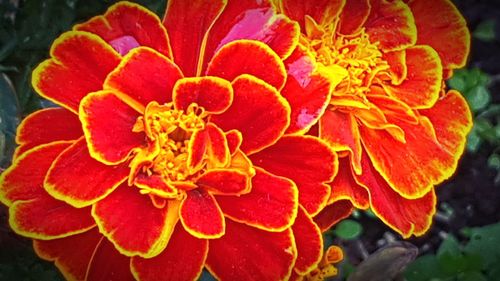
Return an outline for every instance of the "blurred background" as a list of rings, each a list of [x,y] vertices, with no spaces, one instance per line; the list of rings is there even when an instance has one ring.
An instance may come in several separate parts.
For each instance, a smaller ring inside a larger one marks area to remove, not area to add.
[[[469,137],[467,147],[455,176],[437,188],[439,202],[433,226],[425,236],[402,242],[400,236],[389,229],[370,212],[357,212],[325,233],[325,246],[333,244],[339,245],[345,250],[345,259],[339,266],[341,274],[334,280],[370,281],[500,281],[500,3],[489,0],[453,0],[466,19],[472,34],[472,46],[468,66],[456,72],[447,83],[449,87],[459,90],[467,99],[474,115],[474,127]],[[48,56],[48,50],[52,42],[59,34],[70,29],[72,25],[104,12],[106,8],[117,1],[105,0],[0,0],[0,172],[9,165],[14,148],[15,130],[21,119],[37,109],[53,106],[50,102],[41,99],[34,93],[30,83],[32,69]],[[8,227],[6,208],[0,204],[0,281],[23,280],[64,280],[53,264],[40,260],[33,252],[30,241],[14,234]],[[165,0],[135,0],[161,16],[165,8]],[[206,272],[201,279],[213,280]]]

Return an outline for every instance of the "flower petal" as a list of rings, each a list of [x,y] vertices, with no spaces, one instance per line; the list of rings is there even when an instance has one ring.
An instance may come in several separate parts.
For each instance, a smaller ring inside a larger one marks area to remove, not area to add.
[[[432,218],[435,212],[436,198],[433,188],[427,192],[423,197],[409,200],[401,196],[390,187],[385,179],[381,177],[371,164],[369,159],[363,155],[362,166],[363,164],[363,174],[356,176],[356,180],[368,189],[370,194],[370,200],[372,209],[377,216],[383,220],[386,224],[399,233],[406,239],[413,234],[419,236],[425,233],[429,228],[432,222]]]
[[[299,209],[297,217],[292,228],[297,249],[297,259],[294,268],[295,271],[301,274],[306,274],[318,266],[323,254],[323,241],[321,231],[311,218],[301,206]]]
[[[226,138],[230,152],[231,155],[234,155],[239,149],[243,140],[243,137],[241,133],[237,130],[230,130],[225,133],[226,137]]]
[[[108,281],[112,280],[121,281],[135,281],[130,268],[130,258],[121,254],[115,248],[106,238],[103,238],[98,245],[93,254],[87,270],[85,280],[100,281]]]
[[[367,19],[370,13],[371,8],[369,0],[346,0],[345,6],[343,8],[340,18],[338,30],[343,34],[347,35],[356,33],[363,26]]]
[[[209,146],[209,139],[207,130],[200,130],[194,132],[189,141],[188,148],[189,153],[187,160],[187,167],[193,171],[199,170],[204,162],[205,156],[207,149],[208,144]]]
[[[354,207],[361,209],[368,209],[370,204],[368,191],[357,183],[354,178],[354,174],[349,164],[350,161],[345,157],[340,159],[339,160],[339,171],[333,182],[329,185],[333,188],[332,189],[331,195],[328,201],[329,205],[341,200],[350,200]]]
[[[87,144],[91,157],[102,163],[109,165],[115,165],[123,162],[127,160],[134,149],[144,146],[146,137],[143,132],[139,133],[133,132],[134,126],[140,114],[124,102],[116,95],[110,91],[100,91],[87,95],[82,101],[80,105],[80,116]]]
[[[183,200],[180,206],[180,219],[186,231],[187,231],[194,236],[201,239],[210,239],[219,238],[224,235],[225,229],[225,221],[222,212],[215,199],[212,195],[203,189],[200,188],[189,191],[185,200]]]
[[[217,52],[208,65],[207,75],[222,77],[227,80],[232,81],[239,76],[243,74],[249,74],[263,80],[274,87],[279,90],[283,88],[286,80],[286,71],[283,63],[279,56],[268,46],[262,42],[251,40],[237,40],[225,45]]]
[[[211,194],[222,195],[237,195],[241,194],[246,193],[251,190],[251,186],[250,177],[238,169],[214,169],[206,172],[198,179],[196,183],[198,186],[210,191]]]
[[[385,88],[388,94],[399,99],[413,108],[430,108],[437,100],[442,87],[442,80],[443,72],[438,53],[428,46],[422,45],[411,47],[406,49],[406,62],[408,74],[405,80],[398,86],[387,85]]]
[[[334,225],[341,220],[350,216],[353,210],[353,206],[350,200],[341,200],[327,206],[319,213],[314,218],[315,223],[318,225],[322,232],[324,232],[331,228]]]
[[[84,281],[89,263],[97,246],[103,237],[98,231],[96,227],[88,231],[80,234],[70,236],[63,238],[51,240],[33,240],[33,246],[36,253],[40,258],[48,261],[55,262],[56,266],[60,271],[66,280],[73,280]]]
[[[63,108],[49,108],[36,111],[25,118],[18,127],[16,137],[16,143],[21,144],[16,150],[16,157],[36,146],[56,141],[67,141],[79,139],[83,134],[78,116]]]
[[[330,189],[325,183],[333,180],[338,168],[337,155],[324,143],[317,138],[310,136],[285,136],[274,145],[258,153],[251,156],[251,160],[255,165],[263,168],[267,171],[276,175],[285,177],[294,181],[299,191],[299,202],[309,214],[315,215],[325,206],[330,195]]]
[[[243,141],[241,148],[245,153],[250,154],[263,149],[275,143],[283,134],[290,122],[290,108],[286,100],[272,87],[263,81],[249,75],[241,75],[232,82],[234,91],[234,99],[230,108],[222,114],[218,115],[212,116],[211,121],[216,124],[225,131],[236,129],[242,133]]]
[[[199,106],[203,107],[208,113],[216,114],[224,112],[231,104],[233,100],[233,90],[230,82],[226,80],[216,77],[207,76],[205,77],[193,77],[180,79],[175,85],[173,91],[173,98],[176,109],[181,109],[186,110],[190,104],[195,103]]]
[[[200,76],[208,33],[213,25],[215,20],[219,17],[226,5],[228,1],[220,0],[213,1],[197,0],[190,1],[180,0],[172,0],[167,3],[166,13],[163,22],[168,31],[176,64],[181,68],[186,77]]]
[[[161,209],[154,206],[149,197],[141,194],[137,188],[128,186],[124,184],[118,188],[112,193],[102,200],[93,205],[92,214],[99,228],[100,232],[110,240],[121,254],[128,256],[138,255],[142,257],[149,258],[153,257],[161,253],[165,248],[169,240],[178,219],[178,206],[175,200],[167,201],[167,205]]]
[[[406,60],[407,55],[406,50],[387,52],[383,53],[382,58],[388,63],[389,67],[388,72],[392,85],[400,85],[408,76],[408,68]]]
[[[225,167],[229,163],[231,156],[229,146],[226,137],[225,133],[213,123],[209,123],[206,127],[207,132],[209,140],[209,144],[207,148],[207,155],[209,158],[209,165],[213,167]]]
[[[418,122],[418,118],[415,110],[411,108],[405,103],[400,101],[396,98],[388,96],[385,94],[373,94],[369,94],[365,97],[378,108],[383,111],[384,115],[404,121],[408,123],[417,124]]]
[[[133,257],[131,263],[132,272],[137,280],[146,281],[190,280],[197,280],[201,274],[203,269],[208,252],[208,241],[204,239],[199,239],[191,235],[183,229],[182,224],[177,224],[168,244],[165,250],[160,254],[154,258],[146,259],[139,257]]]
[[[122,1],[109,7],[105,14],[101,16],[97,16],[83,23],[75,25],[73,29],[77,30],[90,32],[98,35],[109,43],[119,38],[130,36],[141,46],[145,46],[150,47],[162,53],[170,59],[171,53],[167,32],[157,15],[142,6],[129,2]]]
[[[239,280],[243,281],[248,280],[287,280],[291,273],[296,257],[296,252],[293,235],[291,230],[286,230],[282,232],[269,232],[261,230],[242,224],[227,220],[226,233],[222,238],[209,241],[209,250],[206,267],[215,278],[219,280]]]
[[[454,5],[452,1],[446,0],[436,0],[431,3],[424,1],[409,1],[409,5],[413,14],[417,28],[418,34],[417,44],[422,44],[430,46],[437,51],[441,59],[444,69],[462,68],[465,64],[470,50],[470,34],[465,20],[458,10]]]
[[[327,24],[332,22],[336,18],[337,18],[345,4],[346,0],[321,0],[311,1],[289,0],[284,0],[279,3],[281,11],[289,17],[294,20],[299,22],[303,30],[305,30],[305,16],[307,15],[313,18],[317,23],[322,24]]]
[[[216,199],[225,215],[235,221],[268,231],[282,231],[291,226],[297,214],[298,202],[298,192],[294,183],[288,179],[272,175],[260,168],[256,168],[256,174],[252,179],[252,188],[251,192],[240,196],[217,196]]]
[[[117,68],[111,72],[104,82],[104,89],[114,90],[114,92],[121,93],[121,97],[138,111],[142,113],[149,102],[155,101],[161,104],[172,101],[172,92],[175,82],[183,77],[182,73],[176,65],[169,59],[160,53],[152,49],[145,47],[138,47],[129,52],[123,59]]]
[[[115,50],[99,37],[87,32],[75,31],[71,31],[63,34],[53,42],[50,52],[51,58],[43,62],[33,71],[32,80],[32,84],[37,93],[46,98],[62,106],[77,114],[80,100],[89,93],[102,89],[102,85],[107,75],[119,64],[121,57]]]
[[[90,205],[98,201],[106,196],[110,193],[128,177],[129,169],[125,163],[117,166],[107,166],[93,159],[89,154],[85,141],[82,137],[81,139],[69,147],[56,158],[48,172],[44,183],[44,187],[47,192],[56,199],[64,201],[69,204],[78,208]]]
[[[417,39],[417,31],[412,13],[409,7],[402,1],[374,0],[370,0],[371,12],[365,24],[366,31],[370,37],[370,42],[380,42],[380,48],[385,51],[390,51],[401,50],[415,44]]]

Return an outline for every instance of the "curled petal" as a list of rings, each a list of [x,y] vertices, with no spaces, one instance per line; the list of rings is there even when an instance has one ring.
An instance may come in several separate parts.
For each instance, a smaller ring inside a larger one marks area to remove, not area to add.
[[[91,33],[79,31],[71,31],[63,34],[53,42],[50,52],[51,58],[43,62],[33,71],[32,80],[32,84],[37,93],[46,98],[62,106],[77,114],[80,100],[91,92],[97,91],[102,89],[102,85],[107,75],[117,66],[120,61],[121,57],[115,50],[99,37]]]
[[[230,152],[231,155],[234,155],[240,147],[243,140],[243,137],[241,133],[237,130],[232,129],[234,130],[229,130],[229,131],[225,133],[228,144],[228,145]]]
[[[370,13],[371,8],[369,0],[347,0],[340,16],[339,26],[338,28],[341,34],[347,35],[356,33],[363,26],[367,19]]]
[[[297,217],[292,228],[297,249],[297,258],[294,269],[297,272],[301,274],[306,274],[318,266],[322,256],[323,246],[323,241],[321,231],[312,219],[302,207],[299,207],[299,209]]]
[[[385,116],[391,116],[392,118],[396,118],[405,122],[414,124],[418,123],[418,118],[416,113],[417,111],[410,108],[410,106],[405,103],[400,101],[396,98],[385,95],[374,94],[370,94],[366,96],[369,101],[375,105],[381,110],[383,111]]]
[[[314,218],[315,223],[319,226],[322,232],[326,231],[338,222],[343,219],[349,217],[354,209],[352,203],[348,200],[340,200],[326,207],[319,213]]]
[[[406,61],[406,57],[407,55],[406,50],[400,50],[402,51],[384,52],[382,58],[387,62],[389,66],[388,73],[389,73],[392,85],[400,85],[407,78],[408,72],[408,67]]]
[[[250,190],[251,186],[250,177],[238,169],[213,169],[215,170],[210,170],[205,173],[197,180],[196,184],[201,187],[207,190],[212,194],[223,195],[237,195],[241,194],[246,193]]]
[[[233,100],[233,90],[230,82],[226,80],[216,77],[206,76],[208,77],[193,77],[180,79],[175,85],[173,91],[173,99],[176,109],[181,109],[186,110],[191,104],[196,103],[197,105],[202,107],[209,113],[215,114],[224,112],[231,104]]]
[[[98,35],[113,46],[117,39],[131,37],[138,45],[150,47],[170,58],[172,53],[167,33],[167,31],[156,14],[141,6],[130,2],[123,1],[109,7],[105,14],[101,16],[97,16],[83,23],[75,25],[73,29],[77,30],[90,32]],[[127,53],[129,48],[116,50],[123,54]]]
[[[197,280],[201,274],[203,269],[208,252],[208,241],[204,239],[200,239],[193,236],[183,229],[182,224],[177,224],[168,244],[165,250],[157,256],[149,259],[138,257],[133,257],[131,261],[131,269],[133,274],[137,280],[146,281],[190,280]]]
[[[209,252],[206,264],[207,268],[213,276],[219,280],[260,280],[264,281],[279,280],[287,280],[291,273],[296,259],[296,252],[293,235],[291,230],[286,230],[282,232],[268,232],[228,220],[226,228],[226,233],[222,238],[209,241]]]
[[[222,212],[215,199],[212,195],[203,189],[195,189],[187,192],[187,197],[182,202],[180,206],[180,219],[186,231],[187,231],[194,236],[201,239],[210,239],[219,238],[224,235],[225,229],[225,221]]]
[[[329,205],[342,200],[350,200],[354,207],[361,209],[368,209],[370,204],[368,191],[362,186],[357,183],[354,178],[354,174],[350,167],[348,158],[341,158],[339,161],[339,171],[333,182],[330,185],[332,189],[331,195],[328,202]]]
[[[216,199],[225,215],[233,220],[261,229],[268,231],[282,231],[290,227],[297,216],[298,200],[298,194],[297,189],[294,183],[288,179],[275,176],[259,168],[256,168],[257,173],[252,179],[252,188],[251,192],[238,196],[217,196]]]

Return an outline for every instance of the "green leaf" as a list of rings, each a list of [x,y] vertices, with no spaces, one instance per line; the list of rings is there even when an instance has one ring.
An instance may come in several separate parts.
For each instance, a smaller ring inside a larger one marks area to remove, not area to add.
[[[488,161],[488,167],[492,168],[493,169],[500,170],[500,155],[496,154],[493,154],[489,156]]]
[[[356,239],[361,235],[362,231],[362,226],[357,222],[356,221],[347,219],[342,221],[335,227],[334,231],[333,231],[335,235],[342,239],[347,240],[352,240]]]
[[[480,136],[477,131],[473,129],[467,137],[467,143],[466,143],[468,151],[474,153],[478,151],[480,146],[482,142],[482,140]]]
[[[483,41],[487,42],[491,42],[495,40],[495,21],[493,20],[487,20],[482,22],[481,22],[474,31],[473,34],[474,37]]]
[[[449,87],[463,93],[464,92],[466,91],[467,87],[466,83],[465,78],[461,75],[454,74],[447,82]]]
[[[491,96],[487,88],[483,85],[479,85],[472,88],[465,93],[465,95],[472,110],[475,112],[485,108],[490,102],[491,100]]]
[[[471,271],[460,274],[459,277],[458,275],[457,281],[488,281],[484,275],[479,272]]]
[[[453,235],[449,234],[443,241],[440,246],[437,252],[437,257],[441,256],[446,253],[453,255],[460,255],[461,251],[459,242],[458,241]]]
[[[468,254],[473,254],[481,256],[484,262],[484,266],[487,268],[493,265],[498,263],[500,259],[500,223],[495,224],[471,229],[471,238],[467,245],[464,248],[464,252]]]
[[[442,277],[443,273],[441,271],[439,267],[439,263],[436,256],[430,255],[425,255],[418,258],[411,264],[407,268],[404,275],[408,281],[428,281],[434,278],[438,278]]]

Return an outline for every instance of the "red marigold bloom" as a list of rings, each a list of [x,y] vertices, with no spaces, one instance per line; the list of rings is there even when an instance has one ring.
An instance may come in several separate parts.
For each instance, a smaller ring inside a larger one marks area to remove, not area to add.
[[[282,15],[276,15],[268,1],[195,1],[169,0],[164,21],[139,5],[123,2],[113,5],[104,15],[95,17],[59,37],[52,46],[49,59],[39,65],[33,73],[33,86],[39,94],[62,107],[37,111],[26,118],[18,128],[17,140],[18,146],[13,164],[0,177],[0,200],[10,208],[10,224],[17,233],[34,239],[35,250],[41,257],[55,262],[68,280],[195,280],[205,267],[219,280],[285,280],[293,274],[306,275],[319,264],[322,252],[321,230],[312,219],[326,204],[331,192],[326,184],[332,181],[337,171],[337,157],[327,144],[315,137],[283,135],[289,127],[304,130],[312,126],[326,106],[321,100],[296,100],[292,105],[279,93],[286,90],[288,96],[300,96],[302,91],[328,94],[335,85],[321,70],[300,73],[302,84],[289,86],[284,62],[298,44],[298,25]],[[298,122],[291,122],[290,113],[295,105],[304,117]]]
[[[330,95],[326,96],[322,93],[306,93],[322,98],[328,105],[319,122],[318,136],[327,142],[342,156],[339,174],[331,185],[333,190],[327,204],[342,200],[350,200],[355,207],[363,209],[370,207],[387,224],[405,237],[412,235],[422,235],[430,226],[435,209],[436,199],[433,187],[451,176],[464,149],[466,136],[471,128],[471,114],[466,102],[458,92],[453,91],[445,92],[443,79],[449,77],[454,69],[464,66],[469,50],[470,36],[464,20],[450,0],[422,0],[398,1],[376,0],[318,1],[276,0],[275,5],[278,10],[301,24],[300,45],[285,63],[288,67],[300,61],[311,62],[311,68],[320,68],[333,79],[342,81]],[[350,211],[349,203],[343,202],[343,206],[328,206],[316,217],[316,221],[325,228]],[[292,108],[292,118],[300,118],[298,108]],[[284,90],[283,95],[293,104],[294,98],[290,99]],[[294,132],[292,125],[288,130]]]

